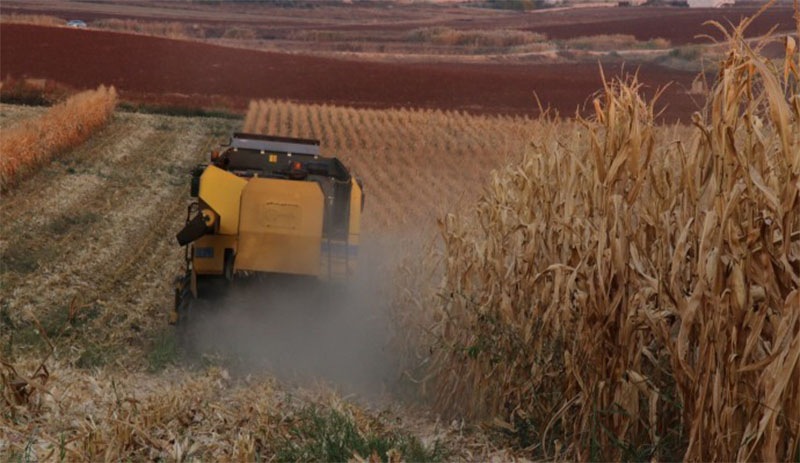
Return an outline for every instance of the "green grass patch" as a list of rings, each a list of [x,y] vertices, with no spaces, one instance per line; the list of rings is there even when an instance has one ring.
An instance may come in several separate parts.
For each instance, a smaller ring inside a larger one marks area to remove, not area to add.
[[[279,461],[350,461],[356,454],[364,459],[376,454],[382,461],[387,462],[392,451],[399,452],[403,461],[441,461],[446,456],[443,448],[437,440],[432,447],[427,447],[415,437],[408,434],[392,431],[378,432],[379,426],[371,426],[371,430],[361,431],[353,417],[343,412],[311,405],[300,410],[296,418],[297,422],[291,432],[292,436],[279,444],[276,449],[275,458]]]
[[[148,369],[151,373],[160,372],[169,365],[174,364],[178,361],[181,352],[178,340],[174,332],[164,330],[158,335],[153,342],[147,355]]]
[[[41,262],[50,260],[58,255],[57,249],[54,245],[47,243],[43,244],[36,248],[23,246],[20,240],[14,240],[10,246],[0,256],[0,273],[4,273],[11,272],[23,275],[32,273],[39,269]]]
[[[165,115],[181,117],[202,118],[242,119],[242,115],[225,109],[212,109],[210,110],[198,107],[193,107],[166,105],[135,104],[130,102],[121,102],[117,105],[118,110],[130,112]]]
[[[79,357],[75,362],[75,366],[82,369],[91,369],[100,367],[108,363],[109,358],[109,354],[106,349],[101,346],[94,344],[87,344],[84,348]]]
[[[85,327],[100,315],[100,308],[95,305],[80,306],[76,311],[70,311],[70,305],[64,305],[45,310],[35,316],[37,321],[29,318],[19,319],[12,317],[7,306],[3,305],[0,309],[0,342],[2,346],[0,350],[5,357],[12,358],[22,351],[45,353],[50,349],[50,343],[61,345],[68,343],[73,347],[81,350],[81,356],[77,362],[77,366],[88,368],[101,365],[108,356],[108,352],[85,343],[83,336]]]
[[[100,216],[94,212],[83,212],[76,214],[62,214],[49,223],[47,228],[50,233],[58,236],[66,234],[74,227],[82,227],[94,224],[100,219]]]

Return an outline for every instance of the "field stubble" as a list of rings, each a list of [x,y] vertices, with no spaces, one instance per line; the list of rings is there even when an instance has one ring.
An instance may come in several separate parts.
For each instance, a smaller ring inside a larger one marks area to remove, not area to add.
[[[113,114],[117,101],[117,93],[113,87],[100,86],[96,90],[79,93],[54,106],[38,118],[25,120],[6,129],[0,142],[0,190],[7,191],[19,181],[58,155],[84,142],[97,130],[107,124]]]
[[[138,332],[162,321],[164,308],[169,302],[169,283],[173,274],[177,274],[181,259],[180,252],[170,240],[175,218],[184,216],[185,171],[197,161],[198,153],[211,147],[219,135],[219,127],[232,122],[215,121],[199,124],[189,119],[118,113],[111,125],[69,156],[50,165],[2,200],[2,282],[3,306],[19,342],[31,328],[31,320],[62,320],[76,307],[91,315],[92,328],[80,333],[81,347],[64,353],[74,361],[91,346],[120,350],[121,335],[129,346],[143,346]],[[31,348],[23,343],[17,347]]]
[[[46,107],[28,106],[17,105],[13,106],[4,104],[3,111],[0,111],[0,130],[5,130],[13,126],[19,122],[26,119],[30,119],[41,114],[46,111]]]

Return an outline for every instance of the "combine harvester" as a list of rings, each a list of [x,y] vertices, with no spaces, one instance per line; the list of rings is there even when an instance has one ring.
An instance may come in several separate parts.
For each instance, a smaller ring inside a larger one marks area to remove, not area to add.
[[[195,301],[215,298],[236,280],[263,281],[281,274],[328,281],[344,281],[354,272],[359,241],[360,222],[364,201],[361,184],[337,158],[320,156],[320,141],[314,140],[235,133],[228,144],[211,154],[211,163],[198,165],[192,172],[191,197],[198,198],[189,205],[185,227],[177,234],[178,243],[185,247],[186,273],[176,279],[174,309],[170,316],[170,324],[186,324]]]

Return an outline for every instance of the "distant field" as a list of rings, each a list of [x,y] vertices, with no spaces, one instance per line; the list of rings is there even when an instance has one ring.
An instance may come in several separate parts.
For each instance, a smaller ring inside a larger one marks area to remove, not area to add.
[[[660,100],[664,109],[660,121],[690,121],[691,114],[703,104],[689,90],[700,69],[713,74],[714,57],[702,61],[708,34],[719,37],[717,30],[702,23],[711,20],[733,24],[758,10],[758,3],[719,9],[697,9],[666,7],[618,8],[603,7],[542,10],[527,13],[448,5],[392,5],[388,2],[344,7],[312,2],[303,8],[287,8],[264,2],[223,2],[213,5],[194,2],[149,2],[81,3],[46,0],[4,2],[4,19],[19,15],[40,15],[29,19],[51,27],[4,23],[0,31],[0,66],[5,76],[51,79],[79,89],[114,84],[122,99],[139,104],[232,110],[244,114],[251,99],[276,99],[308,104],[327,104],[380,109],[405,107],[465,111],[475,114],[538,115],[534,92],[543,104],[569,116],[587,104],[592,93],[601,86],[599,61],[608,77],[624,72],[638,72],[647,94],[672,83]],[[759,36],[774,27],[778,34],[793,30],[792,9],[787,2],[769,8],[748,27],[748,36]],[[79,17],[90,23],[89,31],[52,26]]]
[[[113,85],[119,90],[122,99],[203,107],[225,106],[244,111],[251,99],[286,99],[303,103],[320,103],[375,108],[408,107],[465,111],[482,114],[537,115],[538,110],[534,91],[544,105],[568,114],[585,105],[592,93],[602,85],[597,63],[530,64],[393,63],[363,62],[220,47],[202,43],[100,31],[11,24],[5,24],[0,31],[0,62],[4,75],[22,76],[52,79],[79,88]],[[640,79],[648,85],[645,90],[652,94],[656,88],[675,81],[662,99],[666,106],[665,120],[687,120],[698,104],[686,93],[696,73],[677,71],[651,64],[638,67]],[[621,72],[619,64],[606,66],[606,76]],[[635,71],[629,65],[625,72]]]
[[[547,18],[535,20],[524,29],[543,33],[552,38],[561,39],[590,35],[629,34],[640,40],[648,40],[656,38],[666,39],[675,45],[691,43],[701,44],[708,43],[708,39],[700,36],[705,34],[721,38],[719,31],[702,24],[710,19],[726,25],[730,22],[737,25],[743,18],[751,16],[757,11],[757,6],[751,5],[712,9],[700,8],[695,9],[659,7],[590,9],[571,11],[562,11],[539,15]],[[754,20],[748,30],[749,35],[756,36],[764,34],[774,27],[779,31],[791,31],[795,28],[792,18],[793,10],[789,4],[773,7]]]
[[[203,38],[222,38],[230,28],[248,29],[256,38],[267,40],[282,40],[299,31],[328,30],[357,32],[380,31],[390,43],[403,32],[425,27],[450,27],[461,30],[492,29],[530,30],[543,33],[553,39],[565,39],[588,35],[631,34],[640,40],[663,38],[677,44],[704,43],[697,35],[710,32],[701,24],[707,20],[736,23],[743,17],[752,15],[758,8],[758,2],[719,9],[694,9],[669,7],[623,8],[588,8],[545,10],[524,13],[512,11],[462,7],[457,5],[391,5],[387,2],[379,2],[373,5],[339,7],[320,4],[311,8],[287,8],[264,2],[224,2],[205,5],[198,2],[132,2],[98,3],[6,0],[3,6],[5,14],[48,14],[70,19],[76,17],[91,21],[115,19],[173,22],[187,25],[185,33],[197,37],[201,31]],[[778,30],[793,30],[791,2],[786,2],[771,9],[753,23],[749,32],[759,36],[778,23]]]

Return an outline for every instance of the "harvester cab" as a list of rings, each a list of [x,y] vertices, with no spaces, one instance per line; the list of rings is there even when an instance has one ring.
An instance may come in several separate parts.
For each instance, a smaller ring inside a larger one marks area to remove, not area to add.
[[[337,158],[320,156],[320,142],[316,140],[234,133],[229,143],[211,154],[210,163],[198,165],[191,173],[191,196],[196,199],[189,205],[185,226],[177,235],[178,244],[185,246],[186,272],[175,280],[175,306],[169,321],[174,324],[186,318],[192,300],[203,297],[205,288],[246,276],[275,274],[304,276],[327,280],[345,280],[354,272],[359,242],[361,212],[364,198],[361,184]]]

